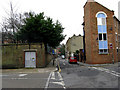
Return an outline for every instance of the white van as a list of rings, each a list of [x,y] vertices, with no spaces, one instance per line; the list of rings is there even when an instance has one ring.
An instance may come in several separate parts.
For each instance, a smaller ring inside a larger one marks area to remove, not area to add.
[[[62,57],[60,58],[65,59],[65,56],[63,55],[60,56]]]

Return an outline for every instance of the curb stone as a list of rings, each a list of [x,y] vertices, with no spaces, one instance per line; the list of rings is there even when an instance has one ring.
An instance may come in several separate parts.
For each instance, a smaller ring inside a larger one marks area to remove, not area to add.
[[[80,62],[77,63],[80,65],[82,65],[90,67],[98,67],[105,66],[109,66],[113,65],[120,64],[120,62],[119,62],[112,64],[88,64]]]

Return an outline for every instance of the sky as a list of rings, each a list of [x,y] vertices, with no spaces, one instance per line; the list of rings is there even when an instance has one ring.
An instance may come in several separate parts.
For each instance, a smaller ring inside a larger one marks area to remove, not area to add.
[[[62,25],[65,28],[63,34],[68,36],[60,43],[64,43],[65,44],[68,39],[68,38],[73,36],[73,34],[78,35],[80,34],[83,35],[83,28],[82,24],[83,22],[84,10],[83,6],[84,6],[87,0],[0,0],[0,23],[4,22],[3,21],[3,18],[8,17],[7,11],[8,13],[10,10],[10,1],[12,1],[14,9],[17,10],[16,13],[22,13],[32,11],[36,13],[37,14],[41,12],[44,12],[45,16],[51,17],[54,21],[58,20]],[[118,3],[120,0],[94,0],[97,2],[101,4],[111,10],[115,11],[115,16],[118,17]]]

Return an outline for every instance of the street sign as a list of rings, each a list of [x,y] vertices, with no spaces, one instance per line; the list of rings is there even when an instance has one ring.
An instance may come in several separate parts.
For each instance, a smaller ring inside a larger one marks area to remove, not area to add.
[[[55,54],[55,52],[56,51],[52,50],[52,54]]]
[[[114,48],[113,47],[111,42],[110,45],[110,49]]]

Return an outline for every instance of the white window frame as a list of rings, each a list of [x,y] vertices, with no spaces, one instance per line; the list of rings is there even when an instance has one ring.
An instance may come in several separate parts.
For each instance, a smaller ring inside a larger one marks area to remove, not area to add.
[[[99,49],[99,54],[108,54],[108,49]],[[100,52],[100,50],[103,50],[103,52]],[[107,50],[107,52],[104,51]]]
[[[106,13],[105,13],[102,11],[101,11],[96,14],[97,20],[97,26],[100,25],[104,25],[102,21],[103,18],[98,18],[98,16],[97,18],[98,14],[103,13],[104,14],[106,18],[105,19],[105,24],[107,29],[107,24],[106,20],[107,16]],[[98,41],[107,41],[107,30],[106,33],[98,33]],[[99,49],[99,54],[108,54],[108,49]],[[99,34],[102,34],[102,40],[99,40]],[[106,40],[104,40],[104,38],[103,34],[106,34]],[[100,51],[103,50],[103,52]],[[107,50],[106,52],[104,51]]]

